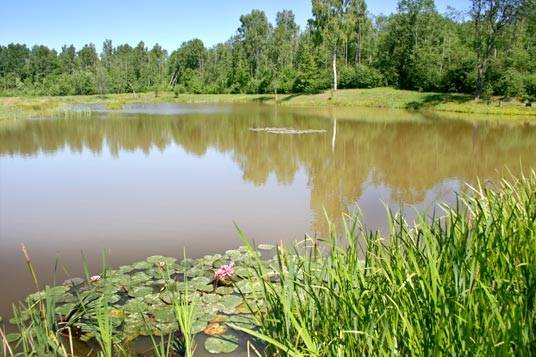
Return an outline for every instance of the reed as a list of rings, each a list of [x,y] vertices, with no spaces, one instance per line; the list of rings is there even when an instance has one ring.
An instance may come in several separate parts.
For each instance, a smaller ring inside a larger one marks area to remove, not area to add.
[[[332,223],[330,236],[325,240],[309,238],[293,250],[278,249],[276,264],[268,268],[259,259],[255,265],[258,277],[263,279],[263,301],[257,317],[261,327],[259,331],[241,329],[266,342],[275,355],[340,356],[365,355],[506,355],[529,356],[536,350],[535,320],[536,274],[536,175],[533,171],[528,177],[503,181],[496,187],[474,186],[470,195],[459,197],[454,207],[442,206],[444,215],[431,217],[421,217],[416,225],[409,225],[402,216],[390,216],[392,227],[390,234],[384,238],[377,232],[370,232],[357,217],[346,217],[341,241]],[[276,272],[276,283],[272,271]]]

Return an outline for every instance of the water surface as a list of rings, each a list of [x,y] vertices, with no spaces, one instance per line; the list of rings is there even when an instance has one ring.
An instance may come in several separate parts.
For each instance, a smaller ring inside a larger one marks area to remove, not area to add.
[[[114,266],[130,263],[155,254],[181,256],[183,247],[191,258],[221,252],[241,245],[234,224],[238,224],[257,243],[300,240],[304,234],[323,235],[327,231],[324,213],[335,218],[359,205],[370,228],[385,229],[385,207],[396,210],[402,207],[412,216],[414,212],[428,210],[439,201],[452,201],[455,191],[463,190],[465,182],[475,183],[477,178],[494,181],[507,167],[515,173],[536,167],[536,126],[521,123],[451,120],[400,111],[345,109],[295,109],[258,105],[132,105],[119,112],[109,112],[98,106],[72,116],[47,119],[8,121],[0,124],[0,302],[0,315],[9,316],[10,304],[32,290],[31,280],[20,253],[20,243],[25,242],[43,282],[52,282],[55,257],[59,257],[58,281],[63,281],[66,275],[81,276],[81,250],[86,255],[92,269],[97,272],[102,249],[109,249],[109,263]],[[296,135],[249,130],[257,128],[283,128],[306,131]]]

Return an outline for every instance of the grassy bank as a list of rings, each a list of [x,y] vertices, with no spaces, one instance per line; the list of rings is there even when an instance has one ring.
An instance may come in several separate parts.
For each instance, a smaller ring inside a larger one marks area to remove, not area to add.
[[[322,93],[309,95],[302,94],[284,95],[270,95],[225,94],[218,95],[200,94],[181,94],[176,97],[172,92],[162,92],[157,96],[153,93],[125,94],[116,94],[101,96],[34,97],[0,97],[0,119],[47,116],[60,114],[69,110],[69,106],[79,104],[104,104],[109,110],[120,109],[127,103],[238,103],[258,102],[299,107],[356,107],[402,109],[418,111],[425,111],[504,116],[520,116],[530,118],[536,117],[536,107],[525,107],[524,103],[515,100],[507,101],[496,98],[490,101],[474,101],[470,95],[454,94],[427,93],[399,90],[388,88],[376,88],[372,89],[362,89],[340,90],[334,93],[327,91]]]
[[[409,226],[400,215],[392,219],[392,231],[386,238],[363,227],[358,218],[348,218],[342,234],[338,235],[333,225],[328,239],[308,239],[292,249],[278,247],[272,260],[261,259],[258,249],[252,246],[192,261],[158,256],[114,270],[103,268],[99,275],[71,280],[60,286],[46,288],[32,295],[16,308],[13,321],[18,327],[19,333],[7,334],[0,328],[3,352],[9,356],[29,356],[36,352],[40,355],[69,356],[83,346],[88,350],[99,351],[100,356],[135,355],[131,342],[141,336],[148,336],[155,356],[172,356],[178,352],[190,355],[201,342],[208,353],[239,351],[253,355],[329,356],[374,355],[466,355],[527,356],[533,353],[536,341],[536,173],[532,172],[530,177],[505,181],[491,189],[479,187],[469,196],[464,196],[440,218],[421,217],[416,225]],[[31,260],[25,252],[31,270]],[[230,260],[235,266],[225,266]],[[249,334],[249,339],[239,333]]]

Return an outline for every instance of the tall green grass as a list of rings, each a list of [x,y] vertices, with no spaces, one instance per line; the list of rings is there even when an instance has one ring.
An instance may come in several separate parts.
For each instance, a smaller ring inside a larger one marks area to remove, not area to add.
[[[259,331],[241,329],[267,342],[272,354],[301,356],[406,355],[460,355],[529,356],[536,351],[535,321],[536,275],[536,175],[533,171],[529,176],[502,182],[495,188],[475,187],[470,195],[459,197],[454,208],[444,207],[441,217],[421,217],[416,225],[410,225],[400,216],[391,216],[392,228],[389,236],[383,237],[377,232],[368,231],[359,218],[347,217],[341,241],[333,224],[328,240],[307,239],[304,244],[289,252],[279,247],[275,266],[268,267],[257,259],[256,272],[263,280],[264,301],[257,316],[261,327]]]

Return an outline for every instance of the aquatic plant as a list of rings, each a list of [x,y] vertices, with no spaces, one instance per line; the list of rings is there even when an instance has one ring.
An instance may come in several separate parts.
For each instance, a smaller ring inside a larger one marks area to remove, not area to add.
[[[536,175],[533,171],[528,177],[513,178],[494,187],[474,186],[471,194],[460,196],[452,209],[443,205],[444,215],[420,218],[416,225],[409,225],[401,215],[391,216],[392,230],[386,238],[365,228],[358,217],[346,217],[341,242],[334,225],[330,223],[331,233],[327,239],[307,239],[293,250],[277,249],[277,263],[268,266],[256,258],[255,270],[257,278],[262,282],[263,306],[256,317],[261,326],[259,331],[238,326],[234,327],[261,339],[269,345],[273,354],[285,355],[332,356],[369,355],[532,355],[536,345],[535,305],[536,287]],[[274,269],[278,279],[268,278]],[[251,257],[256,257],[256,251],[250,246]]]
[[[234,268],[234,264],[235,263],[231,262],[228,264],[222,265],[215,273],[215,278],[216,282],[225,282],[234,276],[235,273]]]

